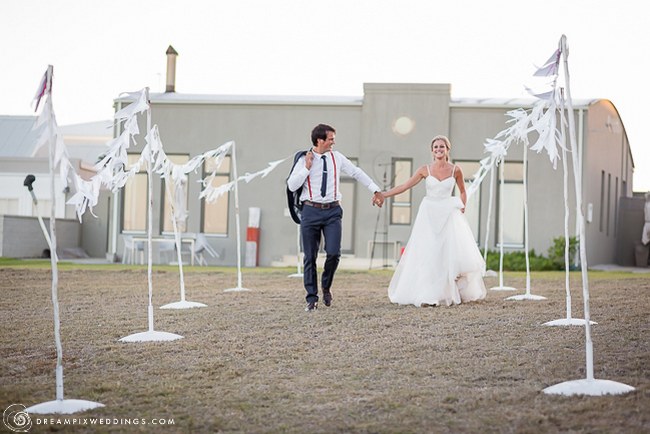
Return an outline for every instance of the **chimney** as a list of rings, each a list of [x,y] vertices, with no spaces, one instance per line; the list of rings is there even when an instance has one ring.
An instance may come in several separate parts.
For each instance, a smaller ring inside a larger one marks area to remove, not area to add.
[[[167,59],[166,91],[164,92],[175,92],[175,77],[176,61],[176,57],[178,54],[172,46],[170,45],[166,51]]]

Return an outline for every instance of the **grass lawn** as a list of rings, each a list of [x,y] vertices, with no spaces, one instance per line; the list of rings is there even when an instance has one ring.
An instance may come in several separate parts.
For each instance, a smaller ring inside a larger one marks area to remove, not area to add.
[[[186,300],[207,303],[207,308],[162,311],[159,306],[180,300],[178,268],[155,266],[153,273],[154,329],[185,336],[176,342],[122,343],[118,339],[147,329],[147,267],[114,265],[81,266],[61,263],[59,270],[59,296],[66,398],[98,401],[106,407],[66,416],[46,416],[56,423],[38,424],[33,414],[31,432],[63,431],[68,432],[417,433],[650,433],[650,278],[646,274],[590,272],[590,305],[592,320],[599,323],[592,327],[595,378],[622,382],[637,388],[632,394],[598,397],[566,397],[546,395],[541,389],[560,382],[585,378],[585,335],[583,327],[546,327],[542,323],[566,317],[564,273],[532,273],[532,293],[548,297],[543,301],[505,301],[512,292],[490,291],[483,302],[448,307],[424,308],[391,305],[386,294],[391,270],[364,272],[338,271],[333,288],[334,303],[311,314],[304,312],[304,292],[301,279],[286,277],[296,269],[243,269],[243,284],[250,292],[223,292],[238,283],[235,268],[185,267]],[[0,339],[0,408],[4,411],[10,404],[32,405],[55,399],[55,353],[49,261],[1,261],[0,266],[0,324],[4,330]],[[584,315],[580,273],[571,273],[574,318]],[[65,419],[101,418],[119,422],[100,426],[87,424],[63,425]],[[525,273],[505,273],[505,283],[525,291]],[[486,278],[486,287],[496,286],[497,278]],[[166,421],[164,426],[151,426],[153,421]]]

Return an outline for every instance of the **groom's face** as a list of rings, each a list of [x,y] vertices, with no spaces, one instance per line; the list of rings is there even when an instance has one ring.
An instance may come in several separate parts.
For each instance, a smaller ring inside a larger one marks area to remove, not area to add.
[[[317,139],[316,148],[316,153],[323,154],[330,151],[335,143],[335,133],[331,131],[327,131],[327,136],[325,140],[321,139]]]

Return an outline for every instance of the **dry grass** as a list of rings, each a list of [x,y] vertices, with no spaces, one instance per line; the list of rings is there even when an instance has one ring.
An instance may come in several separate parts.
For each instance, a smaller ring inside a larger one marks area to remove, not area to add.
[[[636,392],[618,396],[594,397],[562,397],[545,395],[541,389],[563,381],[585,378],[584,328],[547,327],[540,324],[566,315],[562,273],[542,273],[533,275],[533,293],[548,297],[547,301],[504,301],[510,293],[491,291],[484,302],[445,308],[417,308],[391,305],[386,294],[390,271],[339,272],[333,289],[334,305],[311,314],[304,312],[302,280],[287,277],[293,270],[244,270],[244,285],[252,292],[223,293],[223,289],[236,286],[236,275],[232,269],[186,270],[187,299],[208,304],[206,308],[176,311],[155,309],[155,329],[184,335],[184,340],[156,343],[119,343],[118,338],[147,329],[147,281],[145,268],[62,268],[59,289],[64,357],[65,397],[98,401],[106,406],[76,416],[105,418],[174,418],[174,425],[156,429],[161,432],[374,432],[579,433],[650,432],[650,279],[644,275],[591,273],[591,317],[600,324],[593,327],[595,377],[636,386]],[[28,406],[54,399],[55,354],[50,293],[50,271],[46,268],[0,267],[0,308],[2,361],[0,372],[0,409],[17,402]],[[178,274],[171,269],[154,270],[154,307],[179,300]],[[99,428],[103,432],[152,432],[152,426],[116,425]],[[574,317],[583,316],[579,273],[572,276],[574,287]],[[525,282],[522,274],[506,275],[506,283],[523,289]],[[98,428],[87,426],[65,427],[65,432],[91,432]],[[32,428],[32,433],[63,428],[43,425]],[[496,284],[496,279],[485,279],[488,287]]]

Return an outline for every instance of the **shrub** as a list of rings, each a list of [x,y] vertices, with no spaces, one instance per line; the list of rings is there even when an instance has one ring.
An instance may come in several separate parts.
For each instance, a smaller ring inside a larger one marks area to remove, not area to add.
[[[547,253],[549,260],[553,263],[557,270],[565,270],[565,236],[560,237],[553,238],[553,245],[549,248]],[[573,266],[578,243],[576,237],[569,237],[569,259],[570,269],[573,269]]]
[[[536,254],[533,248],[529,253],[530,271],[561,271],[565,269],[565,238],[562,236],[553,239],[553,245],[549,248],[547,253],[548,257]],[[525,253],[521,251],[504,253],[503,266],[504,270],[513,271],[526,271]],[[486,269],[499,270],[499,251],[493,251],[489,250],[486,265]],[[574,261],[578,243],[576,237],[569,237],[569,256],[570,270],[574,270]]]
[[[526,261],[525,252],[517,251],[504,253],[503,262],[503,266],[504,270],[513,271],[526,271]],[[533,249],[529,253],[530,271],[543,271],[556,270],[552,261],[541,255],[537,255]],[[486,266],[487,269],[498,270],[500,257],[499,251],[488,251],[488,254]]]

